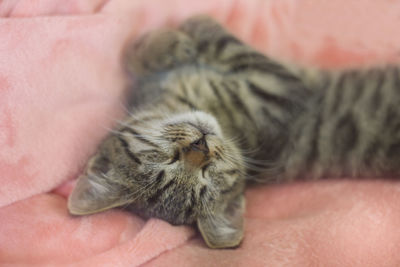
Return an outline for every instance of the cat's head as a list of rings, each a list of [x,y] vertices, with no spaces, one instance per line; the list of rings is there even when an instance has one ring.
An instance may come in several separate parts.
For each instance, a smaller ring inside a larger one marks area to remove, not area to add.
[[[244,184],[244,170],[241,155],[235,144],[224,137],[219,125],[213,116],[202,112],[189,112],[170,116],[159,114],[153,115],[144,114],[126,121],[102,143],[97,153],[90,160],[84,174],[80,177],[76,186],[69,199],[68,208],[72,214],[81,215],[94,213],[121,206],[128,207],[146,217],[157,217],[174,224],[187,224],[196,223],[207,244],[211,247],[230,247],[238,245],[242,239],[244,202],[243,194]]]

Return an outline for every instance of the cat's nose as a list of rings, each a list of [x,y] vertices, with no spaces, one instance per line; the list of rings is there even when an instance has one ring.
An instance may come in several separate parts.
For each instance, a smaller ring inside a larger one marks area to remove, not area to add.
[[[207,143],[205,139],[205,136],[202,137],[202,138],[190,144],[190,149],[194,151],[203,152],[206,156],[209,152],[209,149]]]
[[[209,149],[207,143],[205,139],[205,135],[203,137],[193,142],[187,147],[183,149],[184,153],[184,154],[185,163],[189,163],[186,165],[191,168],[194,167],[200,167],[209,157]]]

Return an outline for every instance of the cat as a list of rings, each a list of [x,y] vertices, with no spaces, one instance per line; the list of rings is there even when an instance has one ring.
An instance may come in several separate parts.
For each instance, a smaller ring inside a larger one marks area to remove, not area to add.
[[[122,206],[145,217],[157,217],[174,224],[196,224],[207,245],[211,248],[225,248],[238,247],[243,237],[244,189],[250,181],[283,182],[299,179],[320,179],[328,176],[364,177],[397,176],[400,171],[400,83],[399,68],[393,65],[337,71],[324,71],[299,68],[276,61],[258,52],[241,41],[208,16],[196,16],[185,21],[176,29],[161,29],[146,34],[126,50],[124,64],[137,81],[132,111],[104,141],[91,159],[69,198],[68,207],[71,214],[84,215]]]

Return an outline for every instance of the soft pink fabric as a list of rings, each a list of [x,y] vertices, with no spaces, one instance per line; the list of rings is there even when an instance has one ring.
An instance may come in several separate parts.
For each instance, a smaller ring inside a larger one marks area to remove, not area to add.
[[[124,97],[128,81],[120,65],[121,50],[129,40],[152,28],[181,21],[191,14],[202,13],[212,14],[242,38],[268,54],[307,64],[329,67],[339,67],[397,60],[400,46],[400,3],[392,0],[371,1],[365,0],[303,1],[283,0],[198,1],[176,0],[93,0],[89,1],[35,0],[0,0],[0,115],[0,266],[64,265],[83,266],[200,266],[400,266],[400,183],[385,181],[330,181],[250,188],[247,192],[246,234],[242,247],[234,250],[209,250],[192,228],[184,226],[174,227],[160,220],[153,219],[145,221],[135,215],[119,211],[110,211],[86,217],[71,217],[66,210],[66,198],[85,162],[115,120],[123,116]]]

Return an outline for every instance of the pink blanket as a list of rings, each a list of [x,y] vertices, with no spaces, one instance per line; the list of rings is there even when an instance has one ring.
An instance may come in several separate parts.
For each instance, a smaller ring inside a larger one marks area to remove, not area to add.
[[[343,0],[328,1],[258,0],[189,1],[185,0],[86,0],[2,0],[0,7],[0,266],[66,265],[81,266],[240,266],[400,266],[400,183],[386,181],[328,181],[252,188],[247,191],[247,206],[245,239],[240,248],[233,250],[210,250],[192,228],[185,226],[175,227],[156,219],[145,221],[135,215],[119,211],[110,211],[86,217],[72,217],[67,213],[66,198],[85,162],[117,118],[122,118],[127,79],[120,66],[121,51],[127,41],[150,29],[169,23],[175,23],[194,13],[207,13],[213,15],[243,39],[271,55],[307,64],[329,67],[337,67],[398,60],[400,45],[400,3],[395,1]]]

